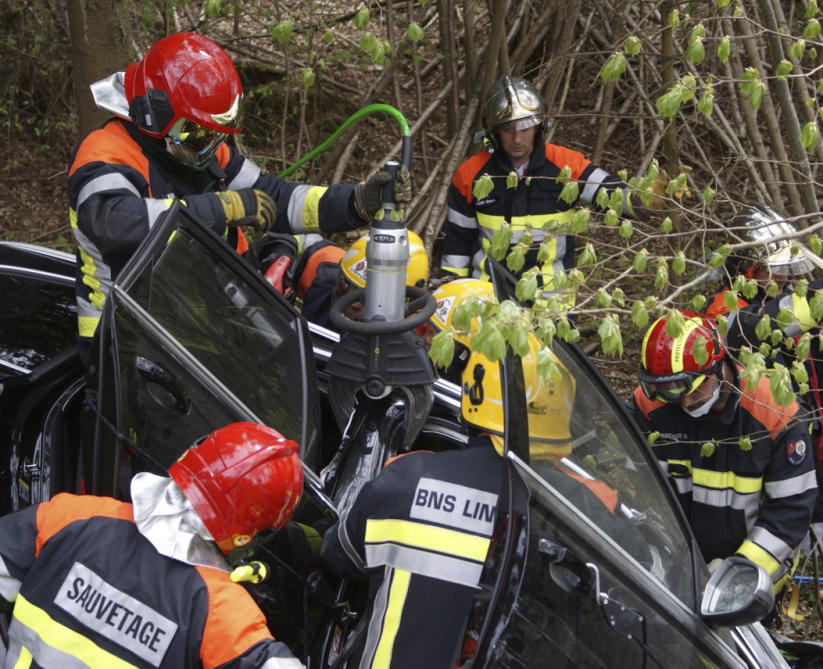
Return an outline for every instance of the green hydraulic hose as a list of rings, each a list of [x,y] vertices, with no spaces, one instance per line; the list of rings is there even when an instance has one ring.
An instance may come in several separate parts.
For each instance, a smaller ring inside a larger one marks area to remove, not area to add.
[[[379,103],[364,107],[353,114],[330,136],[322,143],[279,174],[281,178],[285,177],[329,147],[351,125],[363,117],[376,112],[381,112],[389,114],[396,120],[400,127],[402,139],[401,162],[409,168],[411,167],[411,139],[409,125],[402,113],[394,107],[386,104]]]

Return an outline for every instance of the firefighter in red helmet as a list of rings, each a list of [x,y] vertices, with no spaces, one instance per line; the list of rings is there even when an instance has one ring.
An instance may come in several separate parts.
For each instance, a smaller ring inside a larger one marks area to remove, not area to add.
[[[297,669],[303,666],[283,643],[274,641],[263,614],[241,584],[234,581],[225,556],[250,542],[255,533],[266,528],[280,529],[289,519],[301,495],[303,478],[298,445],[269,427],[253,423],[234,423],[219,429],[187,450],[164,477],[144,472],[136,475],[131,481],[132,504],[98,496],[59,494],[49,501],[0,517],[0,597],[14,605],[9,632],[4,666],[181,667],[265,667],[273,669]]]
[[[368,223],[381,205],[381,188],[391,177],[381,170],[363,184],[322,187],[293,183],[264,172],[225,141],[242,130],[243,89],[235,66],[221,47],[204,35],[183,32],[170,35],[156,42],[140,61],[91,86],[97,106],[115,116],[85,138],[72,157],[68,175],[70,222],[78,247],[77,305],[80,342],[85,354],[99,322],[102,307],[114,279],[161,214],[177,199],[183,200],[191,212],[229,242],[241,254],[248,250],[248,243],[241,229],[251,227],[262,233],[272,228],[282,232],[333,232],[358,228]],[[410,199],[410,179],[407,170],[402,170],[395,196],[402,202]]]
[[[798,547],[809,525],[817,490],[808,419],[796,401],[784,408],[774,400],[767,377],[754,382],[744,378],[722,345],[713,321],[692,312],[684,311],[659,318],[649,328],[641,346],[640,386],[634,392],[634,415],[643,433],[657,435],[651,447],[674,487],[707,563],[739,553],[764,568],[770,575],[777,591],[784,584]]]

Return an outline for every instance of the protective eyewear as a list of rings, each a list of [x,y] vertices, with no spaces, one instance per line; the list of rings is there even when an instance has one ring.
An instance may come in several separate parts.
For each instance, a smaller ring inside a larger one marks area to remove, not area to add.
[[[193,158],[193,163],[201,163],[210,159],[221,142],[225,140],[228,134],[206,128],[189,119],[182,118],[173,125],[168,134],[172,144],[181,148]]]
[[[708,377],[707,370],[701,370],[701,372],[685,372],[664,376],[655,377],[638,374],[639,381],[642,391],[650,400],[668,403],[677,402],[688,396],[697,390]]]

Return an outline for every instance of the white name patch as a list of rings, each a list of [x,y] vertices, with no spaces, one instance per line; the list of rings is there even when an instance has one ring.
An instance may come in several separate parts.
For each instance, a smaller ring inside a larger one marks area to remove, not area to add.
[[[178,625],[143,603],[114,587],[79,562],[75,562],[55,598],[55,603],[86,626],[132,652],[156,668],[160,665],[177,629]]]
[[[410,512],[412,518],[429,521],[490,536],[492,532],[498,495],[477,489],[429,478],[421,478],[416,489]]]

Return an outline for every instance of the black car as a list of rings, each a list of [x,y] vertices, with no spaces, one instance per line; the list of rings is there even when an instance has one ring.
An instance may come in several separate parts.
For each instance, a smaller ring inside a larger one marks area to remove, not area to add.
[[[460,420],[460,388],[440,378],[424,390],[425,413],[412,422],[409,395],[369,398],[329,367],[339,336],[308,323],[255,270],[183,209],[175,207],[153,230],[118,279],[107,301],[96,353],[96,402],[85,404],[87,377],[77,357],[73,300],[74,258],[64,253],[24,244],[0,243],[0,509],[5,512],[45,500],[61,490],[121,496],[124,482],[135,467],[167,467],[197,438],[231,421],[250,420],[268,424],[302,444],[307,486],[294,520],[322,530],[391,452],[412,448],[462,448],[467,441]],[[788,667],[767,631],[755,620],[763,615],[769,586],[755,567],[728,563],[711,580],[679,507],[658,466],[621,403],[579,349],[557,341],[553,351],[577,380],[572,418],[573,452],[558,465],[530,456],[525,426],[525,395],[518,363],[509,359],[505,369],[507,484],[493,544],[469,624],[473,667]],[[333,577],[286,532],[261,537],[257,555],[271,564],[271,579],[250,588],[275,631],[310,667],[330,667],[363,608],[364,588]],[[352,419],[341,430],[332,414],[349,406]]]

